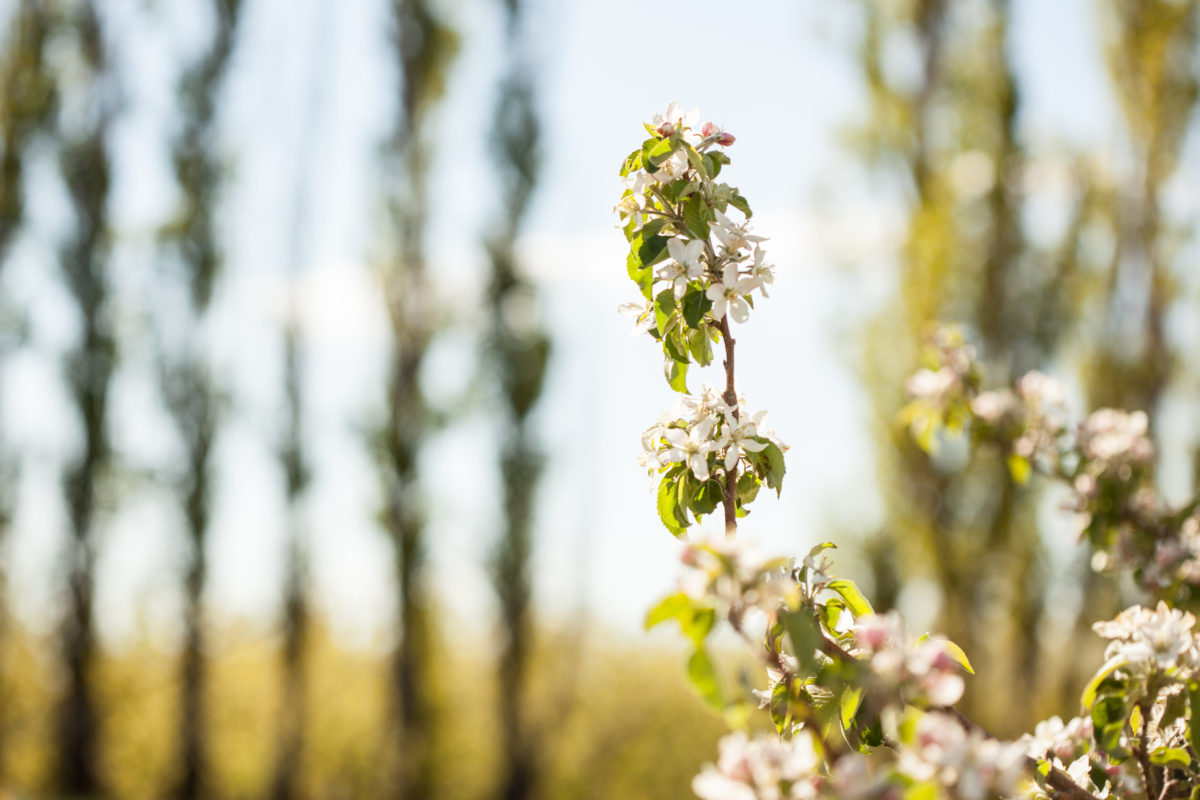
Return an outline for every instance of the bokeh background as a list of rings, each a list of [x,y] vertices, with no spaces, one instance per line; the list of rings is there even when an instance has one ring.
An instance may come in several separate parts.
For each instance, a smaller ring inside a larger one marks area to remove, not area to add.
[[[1071,715],[1098,644],[1088,624],[1135,596],[1128,585],[1091,575],[1057,494],[1012,483],[1002,462],[949,440],[929,458],[895,421],[922,339],[937,320],[961,322],[999,384],[1037,367],[1067,382],[1076,413],[1105,404],[1152,412],[1163,494],[1182,502],[1200,467],[1200,141],[1196,113],[1200,58],[1200,4],[1192,0],[897,0],[658,4],[602,0],[2,0],[0,33],[0,787],[17,797],[243,798],[681,798],[724,727],[684,687],[681,649],[668,631],[642,632],[643,610],[674,586],[679,547],[657,522],[647,479],[636,466],[640,433],[671,400],[655,349],[615,309],[634,296],[614,215],[620,160],[644,138],[641,123],[674,99],[737,135],[727,176],[749,199],[778,275],[770,297],[738,333],[740,387],[791,447],[784,496],[763,501],[742,529],[770,552],[800,554],[823,539],[839,542],[837,570],[859,581],[876,604],[959,641],[978,668],[962,708],[999,734],[1016,735],[1049,714]],[[742,668],[733,651],[722,662],[731,681]]]

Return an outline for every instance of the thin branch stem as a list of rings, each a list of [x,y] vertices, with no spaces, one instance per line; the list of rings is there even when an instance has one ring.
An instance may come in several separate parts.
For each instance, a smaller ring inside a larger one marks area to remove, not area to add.
[[[734,423],[738,420],[738,407],[735,385],[735,371],[734,349],[736,343],[731,334],[728,312],[721,320],[720,330],[725,349],[724,365],[726,376],[726,383],[723,399],[730,408]],[[726,470],[722,500],[724,509],[726,537],[734,537],[737,531],[736,500],[738,466],[736,463],[733,468]]]

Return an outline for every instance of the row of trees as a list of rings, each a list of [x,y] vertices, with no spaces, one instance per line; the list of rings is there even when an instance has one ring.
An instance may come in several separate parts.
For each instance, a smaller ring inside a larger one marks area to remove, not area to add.
[[[57,662],[63,674],[49,785],[36,788],[79,797],[105,794],[96,677],[101,650],[95,627],[95,575],[104,511],[110,511],[122,449],[112,438],[111,395],[123,348],[115,305],[112,188],[121,177],[114,144],[116,125],[128,112],[128,79],[116,59],[115,7],[97,0],[20,0],[4,20],[0,115],[0,267],[24,232],[38,239],[40,221],[25,214],[29,199],[49,190],[29,177],[41,165],[54,161],[74,212],[71,230],[58,245],[57,261],[80,323],[78,340],[65,358],[64,374],[79,422],[80,442],[62,469],[62,491],[71,533],[64,559],[68,601],[59,634]],[[388,11],[397,87],[392,132],[383,146],[380,192],[387,210],[378,273],[392,326],[384,419],[365,443],[376,454],[384,504],[379,519],[393,549],[398,593],[385,776],[374,790],[410,798],[431,797],[436,766],[430,742],[438,723],[431,684],[434,630],[418,469],[422,447],[445,420],[445,411],[427,406],[420,382],[422,363],[447,319],[429,273],[424,241],[429,215],[428,171],[437,143],[430,128],[458,48],[457,36],[428,0],[394,0]],[[164,302],[153,320],[161,401],[176,429],[178,460],[165,481],[177,504],[184,558],[180,576],[183,608],[174,778],[159,790],[184,799],[211,795],[210,642],[206,604],[217,443],[232,410],[229,385],[212,360],[214,300],[226,261],[220,221],[231,181],[230,154],[220,150],[223,98],[240,43],[244,4],[238,0],[196,0],[209,25],[206,43],[177,72],[169,151],[179,201],[156,237],[161,296],[186,296],[183,308]],[[537,177],[534,69],[526,62],[512,61],[498,90],[494,145],[503,212],[486,244],[492,259],[489,333],[479,347],[490,355],[497,424],[509,433],[496,464],[505,482],[504,511],[492,562],[503,633],[498,701],[507,746],[498,797],[528,798],[536,785],[535,728],[525,715],[522,691],[532,644],[529,567],[533,502],[541,461],[527,419],[540,394],[550,346],[546,333],[511,314],[514,305],[536,303],[533,287],[523,276],[513,247]],[[276,450],[287,499],[287,537],[280,665],[282,692],[274,775],[265,791],[278,800],[299,796],[309,720],[306,683],[314,620],[309,597],[305,496],[311,480],[303,386],[306,359],[295,288],[280,336],[286,413]],[[322,103],[319,50],[315,52],[306,131],[295,164],[295,198],[285,270],[295,279],[311,257],[306,232],[316,214],[310,184],[316,123]],[[0,537],[10,528],[21,455],[0,443]],[[513,0],[503,3],[507,52],[520,52],[523,6]],[[24,309],[3,307],[2,359],[16,348]],[[0,740],[0,779],[5,775],[4,742]]]
[[[881,424],[879,476],[888,517],[864,548],[873,567],[874,599],[886,610],[897,603],[908,576],[937,585],[941,602],[937,628],[991,666],[978,692],[969,694],[963,710],[1001,734],[1025,730],[1046,707],[1069,709],[1085,676],[1074,654],[1100,648],[1082,608],[1101,616],[1117,607],[1113,587],[1076,562],[1066,582],[1050,559],[1037,510],[1044,504],[1036,493],[1019,492],[1003,460],[988,452],[926,454],[895,424],[905,379],[917,366],[919,349],[935,320],[963,320],[1000,384],[1034,368],[1060,371],[1080,364],[1079,389],[1084,406],[1143,409],[1159,420],[1169,390],[1193,388],[1185,342],[1169,335],[1167,320],[1172,313],[1196,313],[1184,248],[1195,236],[1195,220],[1172,214],[1167,202],[1188,135],[1195,132],[1200,14],[1198,3],[1157,0],[1101,0],[1092,8],[1103,38],[1102,51],[1124,129],[1115,153],[1081,152],[1069,142],[1039,140],[1022,122],[1012,4],[1003,0],[971,4],[918,0],[899,4],[864,3],[865,33],[860,54],[871,98],[869,117],[854,141],[883,184],[899,193],[908,209],[907,229],[899,263],[897,300],[872,322],[863,340],[865,375]],[[1014,710],[1001,687],[1027,686],[1033,702]],[[1061,224],[1046,225],[1045,209],[1059,203],[1070,210]],[[1077,584],[1082,594],[1076,602],[1063,589]],[[899,47],[914,58],[889,60]]]

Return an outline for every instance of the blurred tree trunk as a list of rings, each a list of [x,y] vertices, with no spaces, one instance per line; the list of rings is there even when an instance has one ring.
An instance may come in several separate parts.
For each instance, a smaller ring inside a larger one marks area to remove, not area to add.
[[[184,645],[181,668],[181,699],[179,721],[179,772],[173,794],[183,800],[194,800],[207,792],[206,686],[207,682],[204,596],[208,570],[207,551],[213,477],[212,454],[220,424],[223,393],[205,358],[203,327],[222,262],[213,221],[223,174],[215,147],[218,96],[233,46],[241,0],[212,0],[215,33],[208,49],[183,75],[180,82],[181,128],[172,146],[175,175],[182,194],[182,208],[173,223],[164,231],[163,240],[177,264],[190,301],[190,311],[183,323],[183,340],[166,357],[162,375],[165,400],[182,440],[186,469],[177,486],[186,530],[187,551],[184,572]]]
[[[497,791],[498,800],[525,800],[534,794],[540,748],[524,703],[532,631],[529,564],[532,548],[532,520],[542,462],[528,418],[541,392],[550,346],[549,338],[541,327],[534,286],[520,273],[514,246],[538,173],[539,126],[535,111],[532,67],[520,59],[522,8],[520,0],[505,0],[508,66],[496,108],[493,145],[501,180],[502,219],[487,245],[493,267],[489,298],[491,318],[489,361],[503,395],[503,447],[499,465],[504,494],[504,526],[492,560],[492,581],[499,603],[503,639],[499,660],[499,712],[505,770]]]
[[[35,0],[20,0],[8,18],[4,50],[0,54],[0,276],[8,259],[12,242],[25,222],[25,164],[31,144],[46,132],[52,121],[56,95],[54,79],[45,60],[46,43],[53,21],[49,10]],[[0,424],[0,547],[7,541],[16,508],[19,473],[17,453],[11,453],[3,428]],[[11,306],[0,293],[0,371],[9,352],[21,339],[24,325],[21,310]],[[5,647],[8,630],[8,568],[0,564],[0,654]],[[7,660],[0,656],[0,708],[10,708]],[[4,767],[9,719],[0,714],[0,775],[4,775]],[[0,407],[2,405],[4,385],[0,383]]]
[[[388,418],[379,443],[384,502],[383,521],[394,547],[398,595],[398,637],[391,670],[392,700],[397,722],[391,791],[404,800],[419,800],[431,796],[435,767],[430,750],[434,724],[429,698],[430,633],[425,576],[424,514],[420,507],[418,464],[419,453],[439,415],[428,406],[419,383],[422,364],[439,322],[436,307],[437,300],[427,273],[424,245],[428,207],[427,174],[430,158],[428,116],[443,94],[446,74],[457,48],[456,35],[437,18],[426,0],[394,0],[392,6],[394,47],[399,61],[401,83],[399,117],[388,145],[388,205],[396,248],[384,267],[382,277],[393,337],[388,379]]]
[[[61,635],[66,684],[58,719],[56,789],[64,795],[74,797],[95,796],[101,789],[97,771],[98,731],[96,703],[91,684],[96,652],[93,623],[94,579],[97,518],[104,482],[113,465],[108,426],[109,390],[117,359],[117,345],[110,301],[112,289],[109,260],[108,201],[110,182],[109,140],[114,97],[113,78],[102,23],[95,3],[85,2],[73,8],[72,28],[82,70],[67,100],[81,112],[78,127],[60,129],[60,169],[75,211],[75,228],[59,254],[66,284],[77,306],[81,328],[80,340],[66,359],[67,382],[79,415],[83,439],[79,454],[64,469],[63,485],[70,527],[66,562],[69,606]]]

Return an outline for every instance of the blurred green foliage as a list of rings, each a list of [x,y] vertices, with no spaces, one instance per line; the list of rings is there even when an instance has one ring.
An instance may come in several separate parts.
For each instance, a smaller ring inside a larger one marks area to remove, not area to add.
[[[704,707],[684,683],[682,647],[630,641],[599,633],[582,644],[579,635],[541,628],[535,638],[541,645],[531,654],[526,699],[531,719],[552,719],[565,712],[537,755],[542,772],[536,797],[578,800],[618,797],[634,800],[685,797],[698,765],[712,757],[724,723]],[[388,641],[364,647],[342,644],[328,625],[315,624],[309,647],[308,722],[298,784],[303,797],[355,800],[386,796],[388,745]],[[179,687],[175,645],[144,635],[122,647],[101,651],[94,677],[101,732],[100,776],[114,798],[159,798],[176,779]],[[269,789],[274,765],[276,721],[282,696],[278,658],[279,634],[243,624],[212,627],[208,705],[212,796],[215,800],[263,797]],[[463,636],[464,626],[455,624],[456,639],[435,641],[429,701],[444,722],[435,729],[431,760],[436,765],[432,797],[467,800],[493,796],[503,766],[501,730],[490,667],[481,670],[481,654],[489,648],[486,630]],[[0,788],[19,795],[51,796],[53,762],[48,711],[58,690],[52,641],[14,624],[3,643],[0,720],[8,745],[0,771]]]

